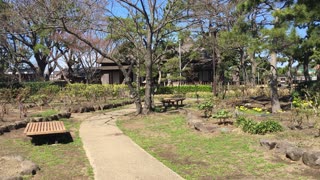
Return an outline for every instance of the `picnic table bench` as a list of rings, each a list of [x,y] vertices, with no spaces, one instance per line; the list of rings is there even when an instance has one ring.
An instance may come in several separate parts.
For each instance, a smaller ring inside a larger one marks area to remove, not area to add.
[[[32,122],[28,123],[24,131],[24,133],[28,136],[46,135],[51,134],[55,134],[66,133],[67,131],[64,125],[63,121],[51,121],[49,122]]]
[[[184,105],[183,104],[183,100],[185,100],[185,98],[164,98],[164,99],[160,101],[162,102],[164,109],[165,107],[164,111],[166,111],[168,107],[175,106],[176,108],[176,110],[179,106],[179,102],[180,102],[180,106]]]

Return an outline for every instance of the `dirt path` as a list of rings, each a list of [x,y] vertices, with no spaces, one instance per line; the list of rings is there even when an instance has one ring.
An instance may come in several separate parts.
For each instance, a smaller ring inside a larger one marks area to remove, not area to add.
[[[86,120],[81,124],[80,131],[80,136],[83,142],[85,151],[94,170],[95,178],[97,180],[111,179],[115,180],[132,179],[151,180],[149,179],[169,180],[182,179],[180,176],[157,160],[137,145],[128,137],[124,135],[120,129],[116,126],[115,122],[118,117],[129,113],[133,113],[135,110],[133,106],[128,106],[128,108],[104,113],[92,113],[72,115],[73,117]]]

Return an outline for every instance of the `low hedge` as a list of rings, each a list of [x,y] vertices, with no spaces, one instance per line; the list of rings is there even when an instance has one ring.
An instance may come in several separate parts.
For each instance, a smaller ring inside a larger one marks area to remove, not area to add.
[[[39,90],[47,87],[53,83],[49,81],[44,81],[46,82],[42,81],[44,82],[26,82],[22,83],[23,87],[28,87],[30,88],[30,92],[32,96],[33,95],[36,94]]]
[[[213,97],[213,93],[211,92],[188,92],[187,94],[186,92],[186,97],[191,98],[198,98],[196,97],[201,98],[211,98]]]
[[[156,94],[175,94],[177,93],[184,94],[192,92],[212,92],[212,88],[211,85],[183,85],[179,86],[165,86],[159,87],[155,93]]]

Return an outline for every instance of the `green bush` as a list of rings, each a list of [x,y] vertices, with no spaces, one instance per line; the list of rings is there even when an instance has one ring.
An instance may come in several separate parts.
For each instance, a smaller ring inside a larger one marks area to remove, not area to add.
[[[23,87],[19,82],[0,82],[0,89],[5,88],[15,89]]]
[[[102,97],[103,97],[104,93],[105,90],[103,85],[97,84],[89,84],[91,85],[86,85],[86,87],[87,88],[83,89],[83,94],[89,102],[90,98],[92,101],[96,101]]]
[[[204,117],[208,117],[211,116],[212,112],[213,104],[211,100],[208,100],[198,105],[198,107],[199,109],[204,111]]]
[[[253,134],[257,134],[255,132],[255,128],[257,124],[257,122],[253,121],[253,120],[242,117],[239,117],[236,121],[236,123],[235,123],[238,127],[242,128],[243,131],[246,132]]]
[[[32,96],[33,95],[36,94],[39,90],[48,86],[51,85],[51,82],[47,82],[49,81],[45,82],[27,82],[23,83],[24,88],[25,87],[29,87],[30,88],[30,92]]]
[[[276,121],[270,120],[266,120],[268,121],[263,121],[257,124],[255,128],[255,134],[265,134],[271,132],[275,132],[282,131],[283,129],[283,127]]]
[[[283,129],[283,127],[276,121],[271,120],[263,121],[259,123],[254,121],[253,120],[242,117],[238,117],[235,123],[238,127],[242,128],[243,131],[246,132],[253,134],[264,134],[274,132],[282,131]]]
[[[37,91],[37,93],[33,95],[29,98],[31,101],[39,106],[45,105],[49,105],[53,100],[59,92],[60,91],[60,87],[55,85],[48,85],[50,86],[43,87]]]
[[[0,97],[1,103],[10,103],[12,100],[16,98],[17,94],[17,90],[16,89],[2,88],[0,90]]]
[[[127,85],[123,84],[114,84],[116,85],[112,85],[113,89],[113,96],[120,97],[124,97],[129,95],[129,89]]]
[[[187,94],[186,92],[186,97],[191,98],[197,98],[197,94],[199,98],[212,98],[212,94],[213,96],[212,92],[188,92]]]
[[[184,94],[192,92],[212,92],[212,87],[209,85],[183,85],[179,86],[169,86],[159,87],[156,92],[156,94],[172,94],[179,93]]]
[[[218,112],[212,115],[213,118],[222,119],[228,118],[232,117],[232,116],[229,111],[225,110],[219,110]]]
[[[78,99],[85,96],[85,94],[86,84],[79,83],[76,83],[72,84],[68,84],[65,88],[64,90],[66,95],[71,99],[75,99],[73,100],[78,101]]]
[[[107,99],[107,97],[112,97],[116,98],[121,97],[127,97],[129,94],[129,90],[127,86],[122,84],[120,85],[104,84],[106,85],[96,84],[89,84],[76,83],[72,84],[68,84],[64,90],[66,95],[71,99],[77,101],[78,101],[82,98],[84,98],[88,100],[96,101],[102,98],[105,102]]]

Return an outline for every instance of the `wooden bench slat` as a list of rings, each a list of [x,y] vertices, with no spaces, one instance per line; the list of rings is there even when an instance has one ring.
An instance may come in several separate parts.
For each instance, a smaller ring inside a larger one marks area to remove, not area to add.
[[[59,133],[63,133],[67,132],[65,128],[64,123],[61,121],[53,121],[49,122],[34,122],[28,123],[26,128],[24,132],[27,136],[37,135],[54,134]]]
[[[63,122],[59,122],[60,131],[61,130],[65,130],[65,128]]]
[[[40,131],[41,123],[39,124],[37,124],[36,129],[36,131]]]
[[[41,131],[42,133],[45,129],[46,125],[46,123],[42,123]]]
[[[53,131],[54,130],[53,127],[53,123],[48,124],[50,125],[50,127],[49,131]]]
[[[36,131],[36,124],[31,127],[31,131]]]
[[[30,124],[28,123],[24,131],[25,134],[28,130],[30,126]]]
[[[64,130],[63,125],[62,127],[62,123],[59,123],[60,129],[60,130]]]
[[[61,130],[60,126],[59,128],[59,123],[55,123],[54,125],[54,129],[59,130]]]
[[[45,121],[46,127],[45,129],[49,129],[49,124],[46,122]],[[44,129],[44,131],[45,131],[45,130]]]

